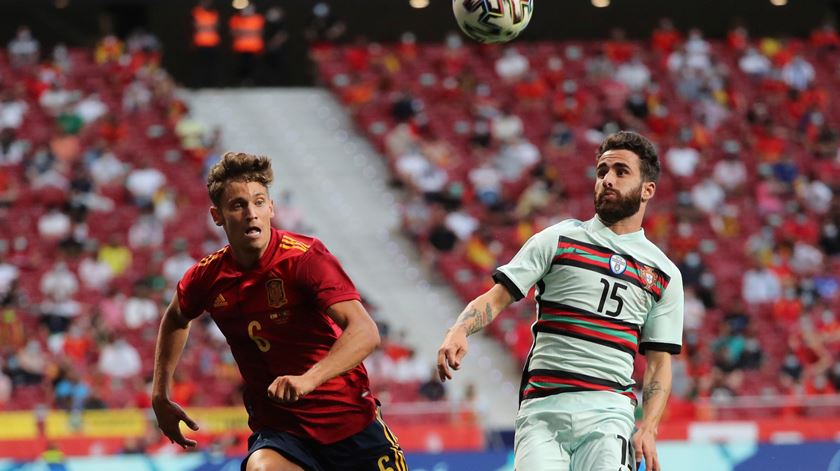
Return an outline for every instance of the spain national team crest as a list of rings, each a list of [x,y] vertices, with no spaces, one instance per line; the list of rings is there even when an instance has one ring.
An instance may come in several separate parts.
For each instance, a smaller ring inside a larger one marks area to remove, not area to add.
[[[271,279],[266,282],[266,286],[267,300],[269,307],[278,308],[284,306],[287,302],[284,289],[283,280],[278,278]]]
[[[639,274],[640,272],[640,277],[643,281],[645,289],[650,290],[653,286],[655,284],[656,278],[653,268],[645,265],[640,265]]]
[[[610,257],[609,265],[612,272],[617,275],[622,274],[626,270],[627,266],[627,262],[625,258],[617,254],[615,254]]]

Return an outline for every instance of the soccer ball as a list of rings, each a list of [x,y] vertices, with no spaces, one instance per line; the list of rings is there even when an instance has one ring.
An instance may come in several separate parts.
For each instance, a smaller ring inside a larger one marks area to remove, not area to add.
[[[533,0],[452,0],[453,11],[457,22],[461,30],[469,37],[481,43],[500,43],[509,41],[517,37],[528,24],[531,18],[533,9]]]

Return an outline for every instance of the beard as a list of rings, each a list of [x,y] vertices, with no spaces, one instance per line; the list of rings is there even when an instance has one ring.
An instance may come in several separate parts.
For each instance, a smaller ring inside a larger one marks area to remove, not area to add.
[[[611,226],[618,222],[635,214],[639,211],[641,203],[642,184],[641,182],[635,190],[630,191],[627,195],[623,195],[615,190],[611,190],[617,197],[613,199],[607,199],[604,191],[595,196],[595,207],[596,213],[605,226]]]

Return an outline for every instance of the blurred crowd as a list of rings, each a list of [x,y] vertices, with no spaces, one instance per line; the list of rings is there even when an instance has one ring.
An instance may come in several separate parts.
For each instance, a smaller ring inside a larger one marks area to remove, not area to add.
[[[220,236],[199,220],[184,225],[180,219],[205,205],[201,182],[205,159],[216,153],[219,136],[191,118],[184,103],[176,97],[175,83],[160,66],[160,44],[155,37],[139,29],[124,39],[109,34],[101,38],[93,50],[72,50],[60,44],[44,52],[27,27],[21,26],[0,63],[0,117],[0,320],[0,409],[50,406],[74,410],[129,405],[148,406],[148,376],[159,311],[180,277],[196,257],[220,244]]]
[[[425,263],[435,268],[467,301],[487,289],[493,268],[507,261],[530,235],[565,218],[589,219],[593,215],[594,151],[604,136],[621,128],[643,132],[657,144],[664,169],[645,223],[646,234],[680,266],[686,289],[684,354],[676,357],[672,414],[691,417],[708,415],[697,404],[740,396],[780,397],[788,414],[811,413],[802,406],[809,396],[840,393],[840,200],[835,196],[840,186],[840,116],[834,96],[840,88],[840,37],[831,22],[816,28],[807,38],[752,37],[744,26],[735,25],[724,39],[708,40],[698,28],[682,32],[664,18],[648,40],[629,40],[619,28],[606,40],[591,42],[515,43],[500,47],[473,44],[452,33],[443,44],[418,44],[411,32],[389,45],[359,41],[351,45],[324,49],[316,57],[321,77],[355,117],[356,123],[386,157],[395,185],[404,189],[403,228],[417,243]],[[534,301],[516,304],[489,328],[521,362],[530,351]]]
[[[183,273],[198,259],[226,244],[223,232],[210,221],[204,175],[222,153],[221,132],[192,117],[172,78],[160,66],[161,45],[154,36],[138,30],[122,40],[114,35],[103,36],[94,49],[69,49],[61,44],[45,52],[26,26],[20,28],[0,59],[0,410],[56,408],[76,412],[88,409],[123,407],[149,408],[154,346],[160,316]],[[222,334],[206,316],[194,324],[184,358],[174,380],[172,399],[185,406],[239,405],[241,378]],[[387,323],[379,322],[384,344],[370,360],[375,389],[385,401],[445,401],[447,393],[439,383],[432,384],[427,360],[421,364],[399,334],[391,334]],[[298,232],[311,231],[288,191],[275,200],[275,227]]]

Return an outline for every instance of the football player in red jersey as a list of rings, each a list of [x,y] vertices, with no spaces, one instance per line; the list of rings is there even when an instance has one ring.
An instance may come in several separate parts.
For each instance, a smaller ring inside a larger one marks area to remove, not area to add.
[[[248,455],[242,465],[243,471],[266,470],[325,471],[337,469],[365,471],[408,470],[396,437],[383,422],[362,361],[378,346],[379,337],[376,325],[366,311],[353,284],[334,257],[318,239],[272,228],[273,204],[267,192],[273,178],[270,162],[267,157],[228,152],[211,170],[208,179],[212,219],[225,230],[230,244],[193,265],[180,280],[175,294],[162,319],[156,349],[152,405],[162,432],[171,440],[185,448],[195,447],[196,442],[184,436],[178,427],[181,421],[195,431],[199,427],[168,395],[171,379],[188,336],[191,320],[208,311],[225,336],[245,382],[244,400],[253,433],[249,439]]]

